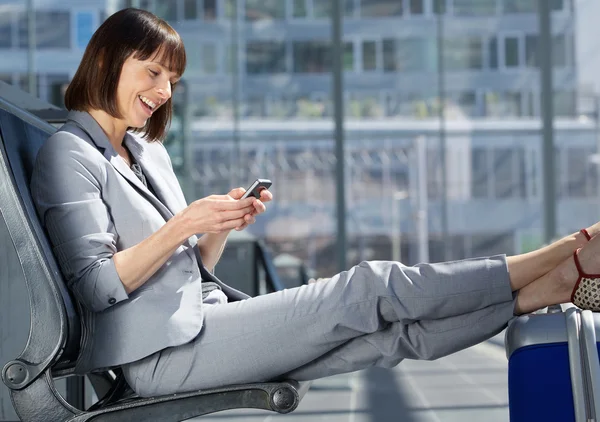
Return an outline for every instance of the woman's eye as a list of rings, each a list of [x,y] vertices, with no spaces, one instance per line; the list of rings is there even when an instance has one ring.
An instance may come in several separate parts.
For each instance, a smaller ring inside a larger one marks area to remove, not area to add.
[[[150,69],[149,72],[154,76],[158,76],[159,74],[160,73]]]

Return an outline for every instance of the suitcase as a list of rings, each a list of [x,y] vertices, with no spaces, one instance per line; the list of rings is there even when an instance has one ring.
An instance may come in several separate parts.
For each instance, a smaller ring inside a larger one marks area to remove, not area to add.
[[[508,381],[510,422],[540,421],[549,422],[584,422],[599,421],[600,415],[600,368],[597,339],[600,338],[600,314],[581,310],[570,304],[542,314],[532,314],[518,317],[510,323],[505,336],[505,343],[508,360]]]

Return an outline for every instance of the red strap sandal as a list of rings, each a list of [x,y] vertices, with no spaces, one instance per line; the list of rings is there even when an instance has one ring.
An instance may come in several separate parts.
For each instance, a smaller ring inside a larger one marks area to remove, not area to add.
[[[585,236],[588,241],[591,240],[591,237],[588,232],[588,231],[584,228],[579,231]]]
[[[579,275],[571,296],[571,302],[580,308],[586,310],[590,310],[594,312],[600,312],[600,274],[588,274],[583,271],[578,256],[579,248],[573,254],[575,264]]]

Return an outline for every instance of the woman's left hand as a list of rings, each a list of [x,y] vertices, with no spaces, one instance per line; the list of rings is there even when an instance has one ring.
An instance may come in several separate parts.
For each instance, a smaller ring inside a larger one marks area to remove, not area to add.
[[[265,189],[260,192],[260,198],[254,202],[254,211],[244,216],[245,223],[241,226],[235,228],[235,230],[240,231],[246,228],[248,225],[253,224],[256,220],[256,216],[265,212],[266,208],[265,203],[271,201],[273,197],[271,192]],[[227,194],[237,200],[241,199],[241,198],[247,190],[241,187],[240,187],[232,190]]]

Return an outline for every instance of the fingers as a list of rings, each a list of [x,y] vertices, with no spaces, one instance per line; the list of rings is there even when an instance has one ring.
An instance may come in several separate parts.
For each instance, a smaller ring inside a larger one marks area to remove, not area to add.
[[[231,190],[228,194],[228,195],[234,199],[238,200],[243,196],[246,191],[247,190],[242,187],[238,187]]]
[[[227,211],[241,210],[248,207],[252,207],[252,205],[257,199],[253,197],[243,199],[239,200],[219,200],[217,199],[213,200],[213,205],[216,210]]]
[[[260,194],[260,200],[263,202],[268,202],[272,200],[273,196],[271,192],[266,189],[263,189]]]
[[[253,205],[254,207],[254,213],[255,215],[260,214],[266,211],[266,207],[262,201],[260,200],[256,200]]]
[[[238,228],[245,224],[245,220],[242,216],[242,218],[233,219],[224,221],[223,222],[218,224],[211,232],[216,233],[220,233]]]
[[[244,219],[246,215],[252,215],[255,210],[255,208],[251,206],[236,210],[232,210],[222,211],[220,217],[221,222],[226,221],[238,219]]]

